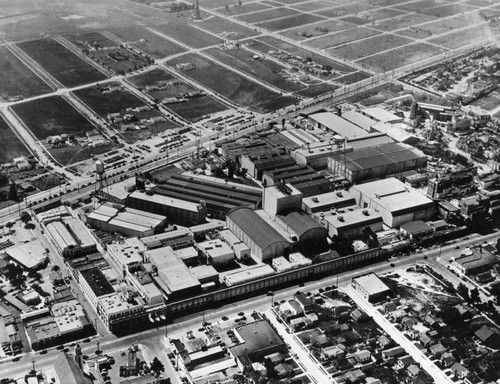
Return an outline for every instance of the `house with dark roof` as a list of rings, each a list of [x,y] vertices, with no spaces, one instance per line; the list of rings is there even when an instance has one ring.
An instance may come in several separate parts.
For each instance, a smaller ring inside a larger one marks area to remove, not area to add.
[[[475,336],[486,346],[493,349],[500,349],[500,333],[497,329],[493,328],[483,325],[480,329],[475,332]]]
[[[457,362],[451,366],[451,370],[453,371],[457,378],[462,379],[463,379],[469,375],[470,371],[461,364]]]
[[[450,352],[447,352],[443,353],[440,359],[441,362],[444,367],[447,368],[451,367],[452,365],[456,363],[456,361],[452,354]]]

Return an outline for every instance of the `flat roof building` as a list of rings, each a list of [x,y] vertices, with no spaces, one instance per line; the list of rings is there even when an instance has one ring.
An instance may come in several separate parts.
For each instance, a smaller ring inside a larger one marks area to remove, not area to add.
[[[403,121],[403,118],[396,115],[380,107],[369,107],[371,108],[366,108],[360,111],[362,115],[363,115],[377,122],[392,123],[399,123]]]
[[[234,272],[232,271],[223,275],[223,282],[228,286],[233,286],[241,284],[261,278],[273,275],[275,272],[273,268],[266,264],[262,264],[253,266],[242,269],[239,269]]]
[[[383,178],[392,174],[404,172],[410,170],[416,170],[426,168],[427,164],[427,157],[420,151],[408,145],[399,143],[389,143],[369,148],[359,149],[340,157],[329,157],[328,166],[331,171],[342,176],[353,183],[358,183],[362,181],[378,178]]]
[[[26,243],[23,243],[13,247],[9,248],[4,251],[10,258],[18,264],[25,268],[29,270],[33,270],[37,269],[43,265],[47,260],[47,255],[45,252],[44,248],[38,240],[37,240]]]
[[[114,288],[100,269],[95,267],[92,267],[87,269],[83,269],[79,271],[79,276],[78,281],[80,286],[92,305],[97,308],[99,298],[113,293],[115,292]]]
[[[116,204],[106,203],[100,206],[87,216],[87,223],[93,227],[109,232],[117,232],[127,236],[134,236],[141,237],[150,236],[162,230],[166,224],[166,220],[165,216],[159,215],[130,208]]]
[[[372,208],[381,214],[385,225],[391,228],[398,227],[407,222],[419,220],[427,221],[431,219],[434,213],[434,204],[430,199],[418,192],[412,190],[403,183],[395,178],[390,178],[356,185],[350,188],[349,192],[355,197],[358,205],[363,208]]]
[[[234,260],[234,253],[230,246],[226,243],[219,239],[215,239],[202,242],[197,244],[198,249],[202,252],[208,261],[213,265],[217,265],[226,264],[233,260]]]
[[[370,303],[374,303],[386,298],[391,292],[389,287],[380,280],[376,274],[372,273],[357,277],[352,280],[352,285],[361,296]]]
[[[309,197],[304,197],[302,203],[302,209],[307,213],[311,214],[328,211],[332,209],[337,209],[344,208],[350,206],[356,205],[356,201],[353,195],[348,192],[341,190],[337,191],[334,191]]]
[[[350,239],[361,236],[366,229],[369,228],[374,232],[382,230],[383,226],[383,220],[381,215],[373,209],[369,208],[362,209],[356,206],[354,209],[343,209],[321,215],[321,221],[323,219],[328,229],[328,234],[330,237],[334,236],[338,236]]]
[[[462,273],[468,275],[473,275],[478,274],[482,272],[489,271],[495,266],[500,263],[500,259],[494,254],[489,251],[485,248],[481,246],[474,248],[469,248],[462,252],[460,256],[453,261],[453,265]]]
[[[348,146],[352,148],[354,151],[358,149],[373,147],[394,142],[395,141],[384,133],[374,131],[363,136],[359,136],[352,138],[348,139],[347,142]]]
[[[126,179],[110,185],[103,189],[97,190],[97,195],[102,199],[110,202],[125,205],[128,196],[135,188],[135,177],[131,177]]]
[[[330,131],[332,131],[341,136],[345,138],[349,138],[359,136],[366,134],[366,130],[361,128],[354,124],[331,112],[321,112],[308,115],[308,119],[310,123],[315,125],[320,129],[324,129]]]
[[[180,228],[180,229],[169,231],[154,235],[141,238],[142,243],[149,249],[152,249],[169,246],[176,249],[187,247],[193,245],[194,243],[193,235],[190,229],[186,228]]]
[[[354,124],[363,129],[367,132],[371,132],[371,128],[377,121],[372,119],[369,117],[359,112],[352,110],[351,111],[343,112],[342,114],[342,118]]]
[[[85,226],[76,218],[67,216],[63,216],[60,220],[56,219],[46,222],[45,227],[49,236],[48,236],[60,254],[65,258],[71,258],[85,255],[97,251],[97,244]]]
[[[279,155],[271,154],[257,155],[250,153],[241,157],[241,167],[247,169],[248,174],[257,179],[262,180],[264,172],[288,167],[295,164],[295,160],[291,156],[287,155]]]

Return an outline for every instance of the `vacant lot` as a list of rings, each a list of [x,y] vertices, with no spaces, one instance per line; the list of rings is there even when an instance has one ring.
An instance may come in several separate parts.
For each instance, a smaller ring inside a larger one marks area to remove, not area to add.
[[[291,9],[285,8],[274,8],[267,10],[248,14],[239,16],[237,18],[245,22],[252,23],[257,23],[273,19],[290,16],[300,14],[300,12]]]
[[[101,65],[114,73],[122,75],[145,67],[153,63],[153,59],[146,57],[142,54],[139,54],[125,47],[118,47],[107,50],[92,50],[88,51],[88,56]]]
[[[218,44],[222,42],[222,40],[216,37],[190,25],[182,21],[165,24],[155,25],[154,29],[180,42],[193,48],[203,48],[209,46]]]
[[[329,49],[328,52],[338,57],[343,57],[349,60],[356,60],[360,58],[372,55],[376,53],[414,42],[413,40],[392,34],[384,34],[362,40],[353,42],[347,45],[336,48]]]
[[[360,17],[369,19],[371,21],[378,21],[395,18],[405,14],[405,12],[396,10],[394,9],[386,8],[382,8],[384,9],[379,9],[367,11],[362,13]]]
[[[54,40],[49,38],[41,39],[17,43],[17,46],[23,50],[50,74],[62,84],[68,87],[72,87],[89,83],[103,80],[107,78],[105,75]]]
[[[206,53],[223,63],[257,78],[258,79],[274,86],[288,92],[297,91],[306,87],[305,86],[286,79],[278,74],[286,68],[273,61],[264,59],[260,60],[253,60],[254,53],[248,51],[244,49],[232,50],[222,50],[215,48],[210,48]]]
[[[371,76],[366,73],[362,72],[354,72],[356,73],[349,74],[345,76],[338,78],[335,79],[335,83],[336,82],[343,84],[353,84],[361,81],[366,79],[370,77]]]
[[[447,4],[449,4],[449,2],[440,0],[418,0],[420,1],[415,1],[402,4],[395,6],[395,8],[413,12],[422,12],[423,10]]]
[[[92,124],[63,98],[59,96],[48,97],[14,105],[12,109],[37,138],[42,140],[51,135],[68,134],[81,135],[95,128]]]
[[[241,25],[223,18],[216,16],[214,16],[197,23],[196,25],[213,33],[218,35],[222,38],[226,39],[237,40],[258,35],[259,33],[254,30]]]
[[[454,32],[428,40],[430,42],[434,44],[440,45],[447,48],[454,49],[469,44],[482,41],[491,43],[494,42],[489,39],[490,33],[489,26],[485,26],[484,29],[480,27],[476,27],[465,29],[460,31]],[[498,33],[497,29],[494,33]]]
[[[101,117],[106,117],[108,113],[114,113],[122,111],[129,107],[132,108],[145,105],[143,101],[128,91],[124,90],[107,93],[103,93],[101,87],[95,86],[86,88],[75,91],[74,94],[86,104],[91,109]]]
[[[364,3],[358,2],[360,3],[353,3],[328,9],[322,10],[315,13],[330,18],[340,17],[348,15],[360,13],[374,8],[374,6],[370,4]]]
[[[51,92],[52,90],[47,84],[34,73],[21,61],[4,46],[0,46],[0,97],[5,100],[9,100],[9,97],[21,96],[25,98]]]
[[[469,18],[465,16],[459,16],[453,18],[435,21],[421,25],[417,27],[413,27],[397,32],[398,34],[409,37],[423,39],[436,35],[437,35],[470,26],[471,23]]]
[[[50,153],[60,164],[65,166],[89,159],[93,156],[101,154],[115,149],[117,145],[113,143],[107,144],[95,147],[85,147],[85,148],[80,145],[67,146],[58,148],[51,148],[50,145],[45,146]]]
[[[295,40],[303,40],[307,38],[319,37],[329,33],[349,29],[354,26],[350,23],[338,19],[334,20],[330,20],[318,23],[311,25],[306,25],[282,32],[282,35],[291,38]]]
[[[315,11],[326,8],[330,8],[335,5],[327,1],[311,1],[305,3],[295,4],[294,3],[293,8],[303,11],[307,11],[307,12],[311,11]]]
[[[354,72],[354,69],[330,59],[324,57],[310,52],[310,51],[300,48],[296,46],[270,36],[266,36],[258,39],[257,40],[274,49],[280,49],[289,53],[292,55],[297,56],[304,58],[310,57],[313,62],[319,64],[323,66],[329,66],[335,71],[343,73],[347,73]],[[265,49],[263,46],[261,49]],[[268,50],[264,51],[267,53]]]
[[[96,31],[91,31],[87,32],[73,33],[62,36],[66,39],[81,49],[89,49],[91,46],[95,48],[102,48],[117,47],[119,44],[111,40],[100,33]]]
[[[319,83],[321,84],[309,85],[307,89],[297,92],[295,94],[300,95],[306,97],[313,97],[321,95],[325,93],[333,91],[337,89],[339,87],[329,83]]]
[[[242,6],[238,6],[232,3],[226,9],[225,7],[217,9],[218,12],[229,15],[236,15],[265,10],[272,7],[261,3],[252,3],[242,4]]]
[[[4,163],[12,161],[13,158],[21,156],[26,156],[31,154],[26,147],[10,127],[4,120],[1,116],[0,118],[0,141],[1,145],[0,158],[0,163]]]
[[[436,55],[445,52],[446,50],[429,44],[421,43],[415,43],[410,45],[402,47],[386,52],[385,52],[357,61],[357,63],[367,66],[378,72],[384,72],[410,64],[415,63],[419,61]]]
[[[386,20],[378,22],[370,26],[373,28],[385,31],[393,31],[414,26],[414,25],[437,20],[435,17],[427,15],[417,13],[413,13],[394,18],[390,20]]]
[[[237,73],[219,65],[198,55],[189,54],[171,61],[168,63],[174,66],[178,63],[188,62],[196,62],[196,69],[184,72],[183,74],[202,84],[242,107],[249,107],[255,110],[260,111],[262,107],[258,106],[264,102],[278,99],[280,95],[260,85],[241,76]],[[286,99],[290,104],[294,102],[294,99]]]
[[[486,111],[490,111],[500,106],[500,87],[497,87],[496,89],[485,96],[483,96],[477,99],[470,104],[471,106],[475,106],[481,108]]]
[[[447,4],[449,5],[444,5],[424,10],[422,13],[442,18],[450,16],[468,12],[476,9],[475,7],[459,4]]]
[[[314,39],[305,42],[305,44],[314,48],[325,49],[344,44],[349,43],[356,40],[380,34],[380,32],[370,29],[362,27],[353,28],[332,34],[327,35]]]
[[[125,41],[138,49],[155,58],[162,58],[180,53],[185,51],[185,49],[169,40],[161,37],[153,33],[146,29],[137,27],[133,27],[129,28],[121,28],[108,31],[110,32],[119,38]]]
[[[269,30],[280,30],[292,28],[299,26],[313,23],[318,22],[325,19],[322,17],[316,16],[309,14],[299,14],[293,16],[280,19],[267,21],[260,23],[256,24],[256,26],[268,29]]]
[[[161,69],[154,70],[134,77],[130,79],[131,83],[140,88],[144,88],[147,86],[157,86],[159,89],[151,89],[146,92],[160,102],[165,98],[169,98],[181,96],[188,92],[195,92],[200,90],[187,84]],[[193,98],[188,98],[186,102],[166,104],[165,107],[180,116],[191,122],[195,121],[208,114],[226,110],[226,106],[222,104],[212,97],[207,95]]]

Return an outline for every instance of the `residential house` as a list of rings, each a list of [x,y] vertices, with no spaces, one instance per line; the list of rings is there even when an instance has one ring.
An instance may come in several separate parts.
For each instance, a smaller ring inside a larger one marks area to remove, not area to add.
[[[354,353],[355,356],[357,361],[361,363],[365,363],[371,361],[371,352],[367,350],[361,350]]]
[[[402,319],[407,316],[407,312],[402,309],[397,310],[393,311],[389,314],[389,319],[394,322],[398,322],[398,324],[401,320]]]
[[[395,358],[405,355],[406,352],[402,347],[398,346],[396,347],[395,347],[385,350],[382,351],[382,356],[384,359]]]
[[[391,339],[384,335],[383,335],[379,337],[377,341],[379,345],[382,349],[386,348],[386,347],[391,345],[392,343]]]
[[[345,348],[342,344],[338,344],[333,346],[327,347],[322,349],[321,354],[324,360],[336,359],[342,357],[345,355]]]
[[[357,383],[361,382],[365,380],[366,376],[360,369],[356,369],[346,373],[344,376],[345,381],[349,383]]]
[[[418,324],[418,322],[415,318],[407,316],[400,321],[405,330],[410,330],[412,329],[414,325]]]
[[[433,327],[437,326],[439,323],[432,315],[428,314],[427,313],[423,319],[423,323],[428,326]]]
[[[428,347],[432,344],[433,340],[426,334],[421,334],[419,338],[419,341],[421,345],[425,347]]]
[[[450,352],[446,352],[444,353],[443,353],[440,359],[441,363],[445,368],[450,368],[454,363],[455,365],[456,361],[453,356]]]
[[[329,345],[331,342],[328,336],[324,334],[319,334],[321,335],[316,336],[311,339],[312,344],[315,346],[319,347],[323,347]]]
[[[495,349],[500,349],[500,333],[497,329],[493,328],[483,325],[480,329],[475,332],[475,336],[486,346]]]
[[[446,348],[440,343],[437,343],[433,345],[428,349],[434,358],[440,358],[441,355],[445,352],[446,352]]]
[[[300,317],[301,318],[295,318],[290,320],[289,324],[291,328],[295,331],[305,326],[304,318]]]
[[[412,378],[417,376],[420,372],[420,368],[415,364],[410,364],[412,365],[408,366],[407,371],[408,376],[412,377]]]
[[[399,371],[400,370],[406,369],[408,367],[412,364],[415,364],[415,361],[412,356],[406,355],[398,358],[395,365],[394,364],[394,369]]]
[[[274,368],[275,371],[280,378],[291,376],[293,373],[293,368],[290,364],[284,363],[278,363]]]
[[[294,295],[294,298],[299,304],[302,308],[302,310],[306,313],[312,310],[314,306],[313,302],[309,297],[302,293],[298,293]]]
[[[451,366],[452,373],[453,372],[456,376],[456,377],[462,380],[463,379],[469,375],[470,371],[461,364],[457,362]]]
[[[357,307],[356,309],[352,311],[350,315],[353,320],[359,322],[360,322],[367,318],[366,317],[365,313],[360,310]]]
[[[470,308],[462,304],[458,304],[453,307],[458,311],[458,312],[461,317],[465,320],[466,319],[472,319],[473,315],[473,314]]]

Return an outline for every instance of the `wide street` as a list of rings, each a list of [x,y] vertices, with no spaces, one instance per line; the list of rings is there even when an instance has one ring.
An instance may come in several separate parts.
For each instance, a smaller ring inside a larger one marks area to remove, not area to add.
[[[386,261],[379,262],[362,268],[327,277],[306,283],[301,287],[297,285],[275,291],[273,296],[261,295],[242,300],[213,309],[209,309],[175,319],[166,327],[156,328],[119,338],[111,334],[98,338],[100,346],[104,353],[113,353],[128,347],[134,342],[138,342],[147,346],[166,335],[172,338],[179,337],[189,329],[195,329],[201,326],[203,320],[214,323],[220,321],[223,316],[233,317],[240,312],[251,313],[255,310],[264,312],[269,310],[274,302],[289,299],[296,291],[313,291],[331,285],[345,286],[350,284],[353,277],[369,272],[373,272],[380,275],[401,268],[405,268],[418,262],[425,262],[437,270],[456,286],[464,281],[452,273],[442,264],[442,260],[446,260],[459,254],[460,250],[456,249],[457,245],[461,249],[474,244],[480,244],[485,241],[495,242],[500,236],[497,232],[484,236],[473,234],[454,243],[440,247],[436,247],[421,253],[415,253],[408,256],[403,256]],[[55,358],[61,352],[53,348],[43,355],[31,352],[21,357],[20,362],[4,362],[0,365],[3,377],[17,377],[27,372],[27,363],[35,361],[38,369],[51,366]],[[82,343],[82,353],[91,356],[96,348],[95,338],[89,343]]]

